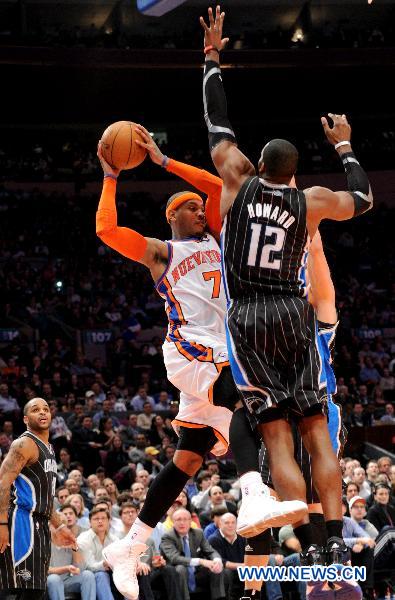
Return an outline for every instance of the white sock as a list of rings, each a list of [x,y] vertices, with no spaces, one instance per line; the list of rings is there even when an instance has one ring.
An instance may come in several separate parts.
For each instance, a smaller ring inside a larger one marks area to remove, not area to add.
[[[255,471],[250,471],[240,476],[240,485],[242,493],[243,498],[252,494],[254,494],[260,491],[265,491],[269,488],[263,484],[261,476],[259,472]]]
[[[134,523],[128,533],[125,537],[125,541],[130,542],[141,542],[145,543],[150,536],[153,530],[153,528],[149,526],[144,523],[137,517]]]

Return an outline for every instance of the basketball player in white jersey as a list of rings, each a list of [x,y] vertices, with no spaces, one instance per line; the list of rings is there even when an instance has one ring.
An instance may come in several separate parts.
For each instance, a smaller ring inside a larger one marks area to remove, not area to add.
[[[222,455],[227,451],[229,440],[229,428],[232,412],[240,399],[229,367],[224,324],[226,302],[221,279],[220,250],[216,239],[207,231],[204,204],[200,196],[192,192],[178,193],[169,198],[165,215],[172,229],[172,240],[167,242],[142,236],[134,230],[118,226],[115,200],[118,171],[112,168],[104,159],[99,146],[98,154],[104,173],[103,189],[97,213],[96,231],[102,241],[125,256],[143,264],[149,268],[157,290],[164,299],[169,321],[168,331],[163,349],[168,378],[180,391],[180,409],[174,424],[179,436],[178,446],[173,460],[167,464],[152,483],[142,510],[126,538],[107,547],[103,556],[112,567],[114,582],[121,593],[128,598],[135,600],[138,596],[136,569],[137,558],[146,548],[145,542],[158,522],[191,477],[198,471],[207,452]],[[268,501],[261,511],[287,518],[291,514],[290,522],[307,509],[306,505],[298,501],[280,503],[268,497]],[[218,573],[222,568],[222,563],[217,563]]]

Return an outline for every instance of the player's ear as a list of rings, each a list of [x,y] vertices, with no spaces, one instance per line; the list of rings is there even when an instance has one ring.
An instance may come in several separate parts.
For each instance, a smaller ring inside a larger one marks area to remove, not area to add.
[[[28,423],[28,416],[26,415],[23,416],[23,421],[26,426]]]

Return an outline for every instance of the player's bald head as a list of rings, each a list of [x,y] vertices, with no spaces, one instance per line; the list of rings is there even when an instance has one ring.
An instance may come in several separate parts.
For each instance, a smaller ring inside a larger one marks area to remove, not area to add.
[[[286,179],[290,180],[296,171],[299,157],[296,147],[289,141],[282,139],[273,139],[266,144],[262,151],[259,163],[259,171],[264,175],[273,179]]]
[[[27,402],[25,406],[24,407],[23,412],[24,416],[27,416],[32,408],[37,405],[39,406],[43,404],[47,406],[49,409],[49,406],[46,400],[42,398],[36,397]]]

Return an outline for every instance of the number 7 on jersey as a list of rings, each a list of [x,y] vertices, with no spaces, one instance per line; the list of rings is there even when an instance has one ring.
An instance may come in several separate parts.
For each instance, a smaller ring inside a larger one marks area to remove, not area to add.
[[[221,272],[220,270],[216,270],[214,271],[209,271],[202,273],[203,277],[206,282],[213,280],[213,287],[211,299],[219,298],[220,293],[221,281]]]

